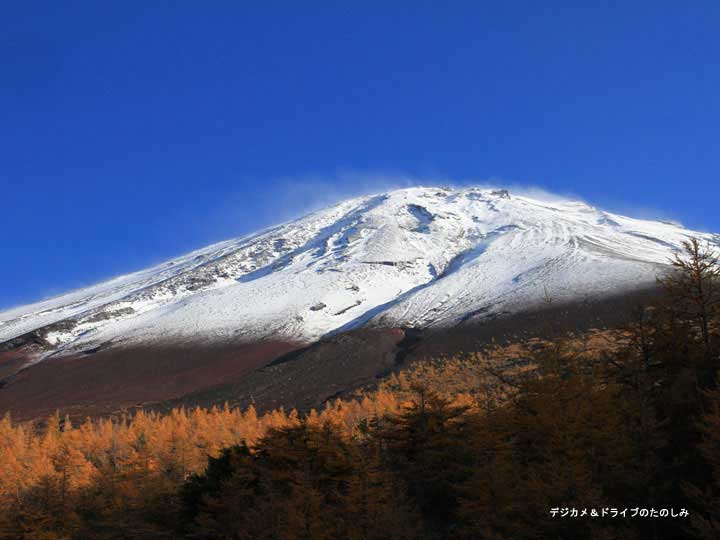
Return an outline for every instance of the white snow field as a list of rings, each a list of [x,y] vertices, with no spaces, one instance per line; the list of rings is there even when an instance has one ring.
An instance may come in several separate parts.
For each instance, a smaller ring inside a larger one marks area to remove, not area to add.
[[[151,268],[37,303],[0,312],[0,343],[38,329],[49,345],[45,355],[80,351],[100,344],[189,339],[227,339],[250,340],[277,338],[310,342],[328,333],[366,324],[421,327],[452,325],[502,312],[518,312],[540,302],[545,291],[555,300],[595,297],[652,284],[683,241],[695,236],[720,246],[720,236],[687,230],[676,224],[634,219],[605,212],[580,202],[546,202],[496,189],[456,189],[419,187],[352,199],[253,235],[216,244]]]

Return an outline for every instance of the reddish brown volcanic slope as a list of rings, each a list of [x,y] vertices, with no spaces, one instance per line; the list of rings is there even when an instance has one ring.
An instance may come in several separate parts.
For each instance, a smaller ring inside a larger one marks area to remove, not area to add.
[[[200,404],[204,406],[221,405],[226,402],[233,406],[245,407],[252,404],[260,411],[281,407],[306,411],[314,407],[321,407],[323,403],[348,391],[371,383],[399,367],[400,354],[407,346],[408,334],[405,330],[397,328],[362,328],[325,337],[316,343],[282,356],[271,363],[246,375],[237,381],[196,392],[165,404],[165,409],[180,405],[189,406]]]
[[[35,352],[35,347],[31,346],[26,346],[21,348],[10,350],[0,351],[0,381],[12,375],[22,368],[23,365],[27,363],[27,358],[33,356]]]
[[[20,420],[46,417],[58,409],[75,417],[108,414],[141,406],[164,410],[173,405],[205,406],[227,402],[239,406],[254,404],[260,410],[282,406],[306,410],[375,380],[414,361],[480,350],[490,343],[517,343],[534,336],[547,337],[549,332],[583,332],[589,329],[611,328],[621,325],[635,306],[649,302],[657,295],[657,289],[650,288],[592,302],[586,301],[549,307],[524,313],[489,318],[479,323],[462,324],[441,330],[416,330],[366,327],[328,336],[312,344],[276,340],[251,343],[176,343],[165,346],[112,347],[88,354],[64,357],[51,357],[38,364],[12,374],[33,348],[40,347],[35,341],[17,340],[19,346],[0,352],[0,416],[7,410]]]
[[[23,370],[5,380],[0,392],[0,413],[10,411],[16,419],[31,419],[46,416],[58,409],[73,416],[108,414],[122,409],[174,399],[189,393],[223,384],[229,384],[278,357],[303,346],[303,344],[278,341],[266,341],[252,344],[179,344],[175,346],[153,347],[114,348],[88,355],[52,358]],[[18,356],[6,351],[0,365],[7,373],[18,360]]]

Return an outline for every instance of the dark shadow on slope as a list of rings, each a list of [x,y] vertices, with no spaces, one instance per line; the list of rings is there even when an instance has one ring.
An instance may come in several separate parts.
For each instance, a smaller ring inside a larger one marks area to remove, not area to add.
[[[416,204],[410,204],[406,206],[408,211],[417,221],[417,226],[412,230],[415,232],[428,233],[430,224],[435,220],[435,216],[424,207]]]

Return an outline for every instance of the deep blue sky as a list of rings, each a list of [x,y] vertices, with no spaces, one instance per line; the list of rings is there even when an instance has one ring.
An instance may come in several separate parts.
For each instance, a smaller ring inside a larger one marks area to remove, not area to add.
[[[635,1],[309,2],[164,2],[157,0],[138,2],[5,2],[0,28],[0,307],[22,303],[142,267],[205,244],[249,232],[341,195],[378,187],[395,177],[466,182],[491,178],[576,195],[605,208],[643,215],[671,216],[693,227],[720,232],[720,39],[720,1]]]

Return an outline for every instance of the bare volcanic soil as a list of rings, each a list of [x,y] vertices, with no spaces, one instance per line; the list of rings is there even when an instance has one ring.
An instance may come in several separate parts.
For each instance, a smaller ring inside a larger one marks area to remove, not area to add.
[[[281,355],[303,346],[305,344],[279,341],[264,341],[251,344],[208,344],[188,343],[171,346],[122,347],[103,350],[87,355],[49,358],[4,380],[0,392],[0,414],[9,411],[17,421],[48,416],[57,410],[75,417],[109,414],[121,410],[169,400],[223,383],[231,383]],[[17,364],[20,351],[4,352],[5,360],[0,359],[0,369],[7,363]]]
[[[363,328],[327,337],[311,345],[286,354],[237,381],[191,394],[164,404],[165,410],[175,406],[201,404],[205,406],[220,405],[226,402],[233,406],[246,407],[252,403],[260,411],[281,407],[306,411],[344,393],[371,383],[400,366],[400,359],[408,342],[412,340],[412,331],[396,328]]]

